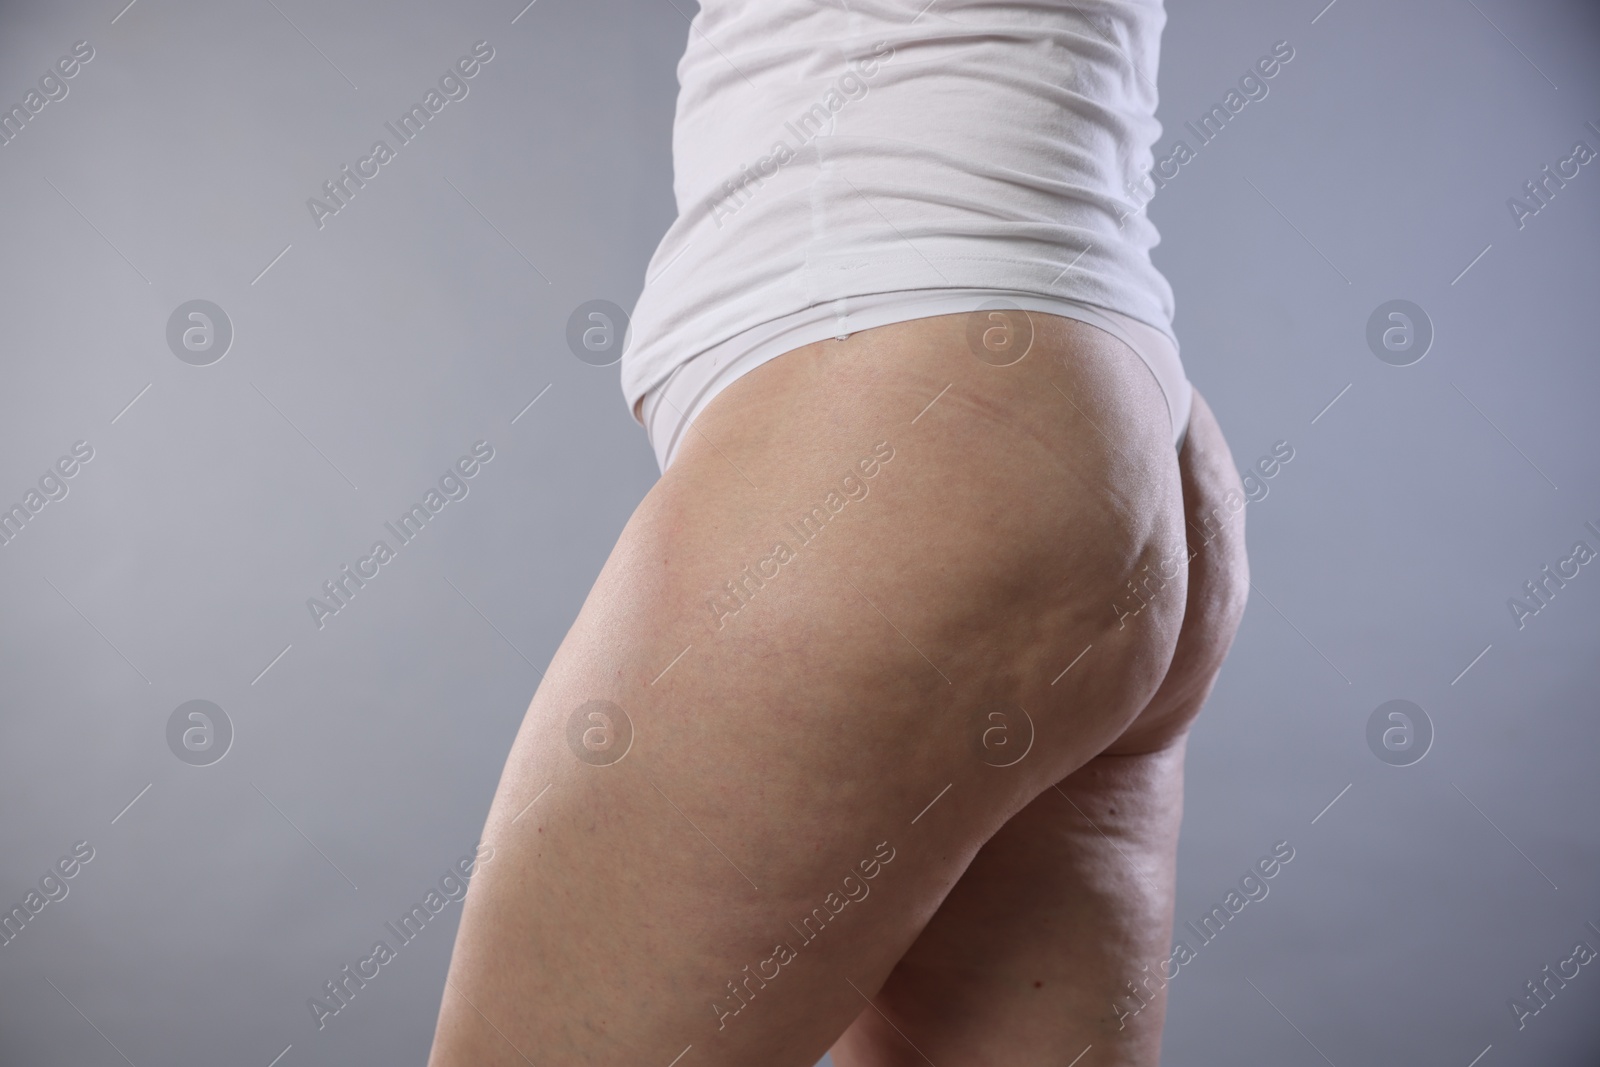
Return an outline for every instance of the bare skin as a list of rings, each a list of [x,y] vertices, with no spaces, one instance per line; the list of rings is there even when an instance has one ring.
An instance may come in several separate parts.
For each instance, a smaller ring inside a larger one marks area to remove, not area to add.
[[[1092,1046],[1094,1067],[1157,1065],[1166,1006],[1163,969],[1172,941],[1178,829],[1182,812],[1183,760],[1188,731],[1211,688],[1242,616],[1248,589],[1242,511],[1229,522],[1228,493],[1243,494],[1225,440],[1199,394],[1180,460],[1190,554],[1187,604],[1176,651],[1161,688],[1120,739],[1014,816],[978,854],[873,1002],[831,1050],[837,1067],[891,1067],[935,1062],[971,1065],[1068,1064]]]
[[[964,315],[916,320],[793,351],[738,380],[705,410],[674,464],[638,508],[529,706],[482,835],[495,854],[472,879],[430,1064],[811,1065],[832,1045],[841,1067],[920,1062],[937,1047],[963,1063],[1065,1063],[1092,1041],[1112,1051],[1098,1063],[1155,1064],[1159,1046],[1159,1002],[1117,1030],[1111,999],[1142,964],[1163,959],[1168,938],[1184,732],[1210,685],[1242,605],[1242,525],[1222,511],[1208,536],[1184,526],[1235,477],[1224,443],[1201,403],[1181,458],[1172,450],[1166,404],[1145,366],[1118,340],[1079,322],[1033,314],[1036,335],[1026,359],[1001,368],[973,357]],[[593,722],[589,701],[611,701],[625,712],[633,737],[621,760]]]

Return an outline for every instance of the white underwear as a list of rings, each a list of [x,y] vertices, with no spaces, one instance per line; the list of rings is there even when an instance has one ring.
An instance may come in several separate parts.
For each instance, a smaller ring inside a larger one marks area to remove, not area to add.
[[[1181,448],[1192,404],[1192,392],[1173,342],[1165,333],[1126,315],[1063,298],[997,289],[937,288],[880,293],[821,304],[759,324],[684,361],[665,380],[645,393],[634,412],[644,425],[663,473],[671,463],[690,425],[718,394],[746,373],[783,354],[827,338],[843,339],[854,332],[919,318],[976,311],[988,301],[1001,300],[1027,311],[1055,314],[1100,328],[1127,344],[1147,365],[1167,400],[1175,445]]]

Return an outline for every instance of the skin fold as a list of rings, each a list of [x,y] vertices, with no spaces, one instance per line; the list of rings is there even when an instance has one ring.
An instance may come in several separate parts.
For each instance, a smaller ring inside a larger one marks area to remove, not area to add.
[[[495,850],[468,890],[430,1062],[435,1067],[510,1064],[810,1065],[832,1046],[841,1067],[903,1063],[1064,1064],[1091,1042],[1109,1050],[1094,1063],[1156,1064],[1161,1001],[1118,1030],[1111,1004],[1123,981],[1167,954],[1185,733],[1219,666],[1244,602],[1243,517],[1224,503],[1238,481],[1215,421],[1199,399],[1184,450],[1175,453],[1165,401],[1148,370],[1122,342],[1077,321],[1033,313],[1026,357],[1002,367],[978,358],[964,314],[914,320],[804,347],[761,366],[718,395],[692,427],[675,462],[635,512],[534,696],[503,773],[482,837]],[[626,755],[598,757],[582,741],[626,736]]]

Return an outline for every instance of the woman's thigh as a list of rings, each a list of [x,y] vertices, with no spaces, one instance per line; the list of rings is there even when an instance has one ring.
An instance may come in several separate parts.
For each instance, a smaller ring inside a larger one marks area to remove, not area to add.
[[[838,1067],[892,1067],[933,1061],[979,1067],[1038,1063],[1067,1064],[1092,1047],[1095,1067],[1152,1067],[1159,1062],[1167,980],[1179,973],[1171,961],[1176,841],[1182,815],[1184,738],[1211,687],[1242,615],[1249,585],[1244,545],[1242,488],[1220,429],[1199,395],[1181,461],[1190,554],[1187,606],[1173,662],[1155,697],[1117,742],[1041,794],[986,843],[875,998],[833,1050]]]
[[[997,368],[973,356],[964,315],[918,320],[796,350],[740,379],[707,408],[669,471],[635,513],[534,697],[507,763],[483,835],[495,854],[473,879],[444,996],[433,1065],[671,1063],[802,1065],[813,1063],[875,993],[985,842],[1038,794],[1112,744],[1151,700],[1172,659],[1184,603],[1182,494],[1164,401],[1147,370],[1123,344],[1084,324],[1035,314],[1033,347],[1021,362]],[[999,769],[983,739],[998,720],[1029,742],[1025,759]],[[1062,672],[1087,647],[1091,660]]]

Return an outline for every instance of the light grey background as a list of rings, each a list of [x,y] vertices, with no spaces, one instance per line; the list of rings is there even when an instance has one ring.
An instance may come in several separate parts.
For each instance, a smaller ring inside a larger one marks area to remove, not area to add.
[[[672,217],[669,125],[689,0],[427,4],[114,2],[0,4],[0,101],[9,107],[77,40],[96,56],[0,155],[6,238],[0,273],[0,504],[10,505],[79,439],[95,456],[0,555],[0,908],[12,907],[77,840],[96,855],[0,955],[0,1061],[8,1065],[421,1063],[459,910],[453,905],[319,1034],[305,1002],[474,845],[505,751],[542,670],[656,468],[609,369],[584,366],[563,342],[567,314],[593,297],[632,306],[652,247]],[[1274,841],[1291,842],[1296,859],[1171,985],[1166,1063],[1592,1065],[1600,1051],[1600,974],[1591,966],[1519,1032],[1507,1001],[1600,923],[1595,839],[1600,568],[1587,567],[1519,632],[1505,602],[1600,520],[1595,424],[1600,160],[1587,166],[1519,231],[1505,202],[1581,139],[1600,150],[1600,28],[1592,5],[1474,0],[1195,3],[1172,6],[1160,79],[1166,147],[1280,39],[1296,57],[1153,202],[1189,373],[1217,411],[1243,467],[1285,439],[1296,453],[1247,512],[1255,592],[1228,667],[1192,740],[1177,917],[1198,919]],[[470,489],[319,632],[304,604],[480,438],[497,450]],[[319,231],[304,204],[480,38],[496,51],[469,89]],[[1379,362],[1364,342],[1368,313],[1392,297],[1420,303],[1437,331],[1428,357],[1404,369]],[[1414,767],[1386,767],[1366,747],[1368,714],[1400,696],[1423,706],[1437,730],[1432,751]],[[209,368],[179,362],[164,341],[172,309],[196,297],[217,302],[234,323],[232,351]],[[222,706],[237,734],[221,763],[188,767],[166,747],[168,715],[197,697]]]

